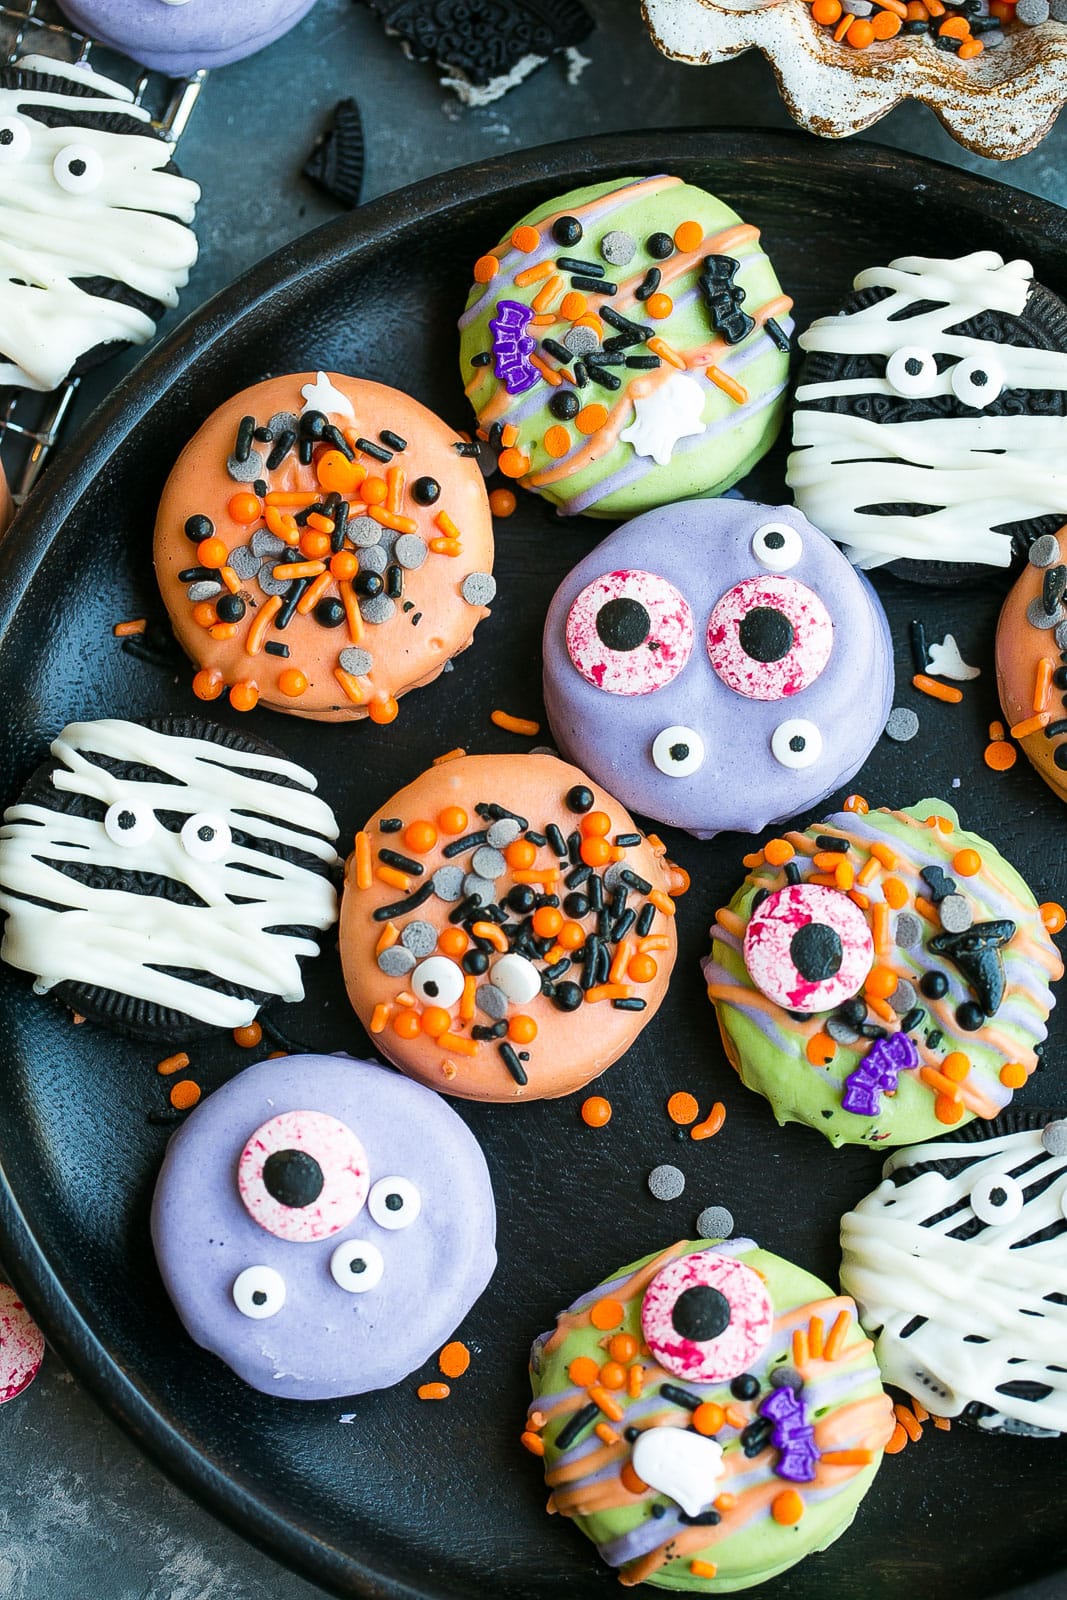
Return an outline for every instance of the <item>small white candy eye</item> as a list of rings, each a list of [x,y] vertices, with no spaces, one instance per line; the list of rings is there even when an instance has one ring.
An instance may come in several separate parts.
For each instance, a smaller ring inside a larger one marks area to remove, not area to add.
[[[930,351],[918,346],[905,346],[895,351],[888,359],[886,369],[886,378],[891,387],[900,395],[909,398],[922,398],[931,394],[936,386],[938,377],[936,360]]]
[[[821,754],[823,743],[821,733],[814,723],[804,719],[790,719],[778,725],[772,734],[771,743],[772,754],[779,763],[788,768],[800,769],[812,765]]]
[[[109,806],[104,819],[105,830],[111,841],[125,848],[134,848],[144,844],[155,834],[158,825],[155,813],[150,807],[139,801],[119,801]]]
[[[224,819],[217,814],[204,812],[191,815],[183,825],[180,836],[182,844],[187,854],[197,860],[214,861],[223,856],[229,848],[232,841],[230,829]]]
[[[993,403],[1004,389],[1004,372],[995,359],[969,357],[960,361],[951,369],[950,380],[954,394],[964,404],[976,409],[983,409]]]
[[[681,725],[675,725],[664,729],[654,739],[651,752],[653,761],[659,771],[670,777],[683,778],[691,775],[702,766],[705,755],[704,741],[694,729]]]
[[[1016,1219],[1023,1209],[1024,1197],[1021,1187],[1011,1175],[988,1174],[977,1181],[970,1195],[971,1208],[978,1220],[988,1225],[1004,1224]]]
[[[53,160],[53,174],[60,187],[71,194],[87,194],[97,189],[103,177],[103,162],[94,148],[86,144],[73,144],[62,148]]]
[[[16,116],[0,116],[0,165],[14,164],[23,160],[30,150],[31,140],[29,125],[23,118]]]
[[[376,1287],[384,1274],[384,1260],[378,1247],[369,1241],[358,1239],[346,1239],[336,1246],[330,1257],[330,1271],[334,1281],[341,1289],[351,1293],[364,1293]]]
[[[368,1209],[373,1220],[381,1227],[391,1231],[407,1228],[416,1220],[421,1210],[421,1196],[415,1184],[403,1177],[394,1176],[380,1179],[372,1186],[368,1199]]]
[[[512,952],[501,956],[491,967],[491,982],[503,992],[512,1003],[522,1005],[531,1002],[541,991],[541,978],[537,970],[526,957]]]
[[[765,524],[756,530],[751,545],[753,554],[758,563],[767,570],[778,573],[791,569],[799,560],[803,552],[803,544],[800,532],[785,522]]]
[[[410,980],[412,989],[420,1001],[447,1009],[457,1002],[463,993],[464,977],[460,967],[448,957],[435,955],[424,960],[415,967]]]
[[[280,1273],[267,1265],[255,1265],[244,1269],[236,1278],[232,1287],[232,1297],[239,1312],[249,1318],[258,1320],[274,1316],[283,1308],[286,1298],[286,1284]]]

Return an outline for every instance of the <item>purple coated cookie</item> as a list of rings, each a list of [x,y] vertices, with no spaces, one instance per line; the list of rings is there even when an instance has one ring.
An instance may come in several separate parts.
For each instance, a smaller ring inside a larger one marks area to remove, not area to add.
[[[551,603],[544,634],[544,695],[549,719],[559,750],[641,815],[706,838],[726,829],[752,833],[814,805],[856,774],[885,725],[894,689],[889,627],[876,593],[834,544],[794,509],[726,499],[688,501],[647,512],[615,531],[567,576]]]
[[[62,10],[78,29],[153,69],[181,78],[201,68],[214,68],[256,53],[288,31],[309,11],[316,0],[59,0]]]
[[[474,1137],[448,1103],[431,1091],[380,1066],[346,1057],[301,1056],[269,1060],[247,1069],[205,1100],[170,1141],[151,1209],[153,1242],[163,1281],[189,1334],[255,1388],[287,1399],[334,1399],[394,1385],[420,1366],[447,1340],[487,1285],[495,1267],[495,1207],[486,1164]]]

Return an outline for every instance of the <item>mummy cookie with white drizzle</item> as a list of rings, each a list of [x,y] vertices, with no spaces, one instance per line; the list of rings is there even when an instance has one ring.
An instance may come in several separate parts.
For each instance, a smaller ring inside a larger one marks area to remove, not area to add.
[[[1004,567],[1033,540],[1067,521],[1067,480],[1062,469],[1067,443],[1067,306],[1033,279],[1031,264],[983,250],[955,260],[911,256],[861,272],[839,314],[818,319],[798,340],[806,355],[797,389],[787,477],[802,511],[844,546],[851,560],[865,568],[906,560],[908,577],[935,579],[942,575],[932,563]]]
[[[191,229],[200,186],[180,175],[172,160],[173,146],[155,130],[147,113],[123,86],[89,70],[41,56],[27,56],[12,66],[0,67],[0,384],[49,391],[129,344],[147,343],[163,310],[175,307],[197,256],[197,241]]]
[[[111,720],[70,724],[52,741],[51,758],[36,771],[0,827],[0,909],[7,914],[0,955],[10,965],[33,975],[35,993],[51,993],[72,1010],[125,1034],[168,1041],[248,1025],[271,1000],[299,1001],[303,996],[301,961],[318,953],[318,935],[337,920],[337,899],[330,875],[339,863],[333,846],[339,830],[330,808],[315,794],[316,778],[258,740],[191,719],[170,719],[150,724]]]
[[[449,1337],[487,1285],[496,1265],[494,1201],[486,1162],[474,1137],[444,1099],[379,1065],[346,1057],[306,1055],[262,1062],[241,1072],[201,1103],[170,1141],[152,1207],[152,1240],[165,1286],[190,1336],[257,1390],[309,1402],[393,1386],[426,1361]]]
[[[883,1182],[842,1219],[842,1285],[856,1299],[885,1379],[918,1399],[932,1414],[969,1421],[985,1432],[1053,1437],[1067,1430],[1067,1121],[1035,1113],[1009,1114],[979,1133],[976,1125],[949,1139],[896,1151],[883,1166]]]

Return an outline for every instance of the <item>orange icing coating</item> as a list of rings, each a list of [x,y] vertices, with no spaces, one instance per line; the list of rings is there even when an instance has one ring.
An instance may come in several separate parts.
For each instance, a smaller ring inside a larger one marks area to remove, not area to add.
[[[1064,691],[1051,683],[1051,674],[1063,664],[1055,639],[1055,630],[1038,629],[1029,622],[1026,611],[1031,602],[1041,598],[1045,570],[1028,565],[1021,572],[1003,606],[998,623],[995,648],[997,683],[1001,704],[1009,729],[1033,723],[1036,715],[1049,712],[1055,722],[1067,718]],[[1037,772],[1061,799],[1067,799],[1067,769],[1055,765],[1054,754],[1067,743],[1065,732],[1047,738],[1044,726],[1033,726],[1031,732],[1016,735],[1025,754]],[[1059,533],[1061,551],[1067,554],[1067,534]]]

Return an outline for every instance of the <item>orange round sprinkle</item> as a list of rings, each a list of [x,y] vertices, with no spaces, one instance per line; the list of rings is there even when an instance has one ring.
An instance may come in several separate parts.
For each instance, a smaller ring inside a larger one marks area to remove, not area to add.
[[[953,1051],[944,1058],[940,1068],[942,1075],[954,1082],[963,1082],[967,1077],[971,1068],[971,1061],[963,1052]]]
[[[867,814],[869,810],[869,804],[863,796],[858,794],[850,794],[843,803],[843,810],[856,814]]]
[[[963,1104],[941,1094],[935,1097],[934,1106],[934,1114],[938,1121],[948,1126],[959,1122],[964,1114]]]
[[[530,225],[520,225],[512,232],[511,243],[516,249],[524,253],[529,253],[536,249],[540,241],[540,234],[537,228]]]
[[[349,494],[359,485],[361,470],[355,462],[350,462],[340,450],[327,450],[322,453],[315,462],[316,477],[320,486],[329,492],[335,492],[345,495]]]
[[[443,1348],[438,1357],[439,1368],[446,1377],[457,1378],[463,1375],[469,1368],[471,1357],[469,1349],[462,1341],[457,1340],[449,1343]]]
[[[240,1048],[253,1048],[261,1042],[262,1036],[262,1028],[258,1020],[251,1023],[234,1029],[233,1034],[234,1041]]]
[[[304,673],[296,668],[288,668],[279,675],[278,682],[278,687],[282,693],[290,697],[298,697],[304,694],[308,687],[308,681]]]
[[[572,1360],[568,1367],[568,1375],[571,1381],[576,1387],[585,1388],[597,1382],[599,1371],[598,1363],[592,1358],[588,1356],[578,1356]]]
[[[699,1114],[699,1103],[693,1095],[685,1091],[677,1091],[670,1096],[667,1103],[667,1111],[671,1120],[678,1125],[685,1126],[694,1122]]]
[[[502,451],[499,456],[497,465],[500,471],[507,477],[516,479],[521,477],[530,469],[530,462],[529,457],[516,447],[512,446]]]
[[[985,764],[993,770],[999,772],[1004,772],[1013,767],[1017,759],[1017,752],[1014,745],[1005,740],[994,740],[986,746],[984,753]]]
[[[962,849],[953,856],[952,863],[953,869],[958,875],[967,877],[975,875],[982,869],[982,859],[978,852],[972,849]]]
[[[764,855],[767,862],[774,866],[781,866],[792,860],[795,854],[794,848],[787,840],[777,838],[769,841],[764,848]]]
[[[191,1109],[199,1100],[202,1092],[200,1086],[192,1080],[187,1079],[175,1083],[170,1091],[169,1097],[171,1105],[176,1109],[181,1110]]]
[[[192,681],[193,691],[197,698],[204,700],[215,700],[223,693],[225,686],[222,674],[215,669],[204,668],[197,672]]]
[[[958,59],[969,60],[974,58],[984,52],[985,45],[983,40],[975,38],[966,38],[957,52]]]
[[[628,1333],[615,1333],[608,1343],[608,1350],[613,1360],[626,1364],[636,1356],[638,1349],[638,1341],[634,1336]]]
[[[442,1007],[434,1006],[429,1006],[422,1013],[420,1019],[421,1031],[431,1038],[438,1038],[449,1030],[451,1020],[449,1012]]]
[[[208,628],[214,625],[218,619],[213,601],[201,601],[194,604],[192,611],[193,620],[201,627]]]
[[[679,251],[688,252],[697,250],[704,239],[704,230],[701,224],[694,220],[685,220],[674,231],[674,242]]]
[[[584,837],[596,836],[606,837],[611,829],[611,820],[608,814],[602,811],[590,811],[583,816],[580,823],[580,830]]]
[[[809,1062],[816,1066],[826,1066],[834,1059],[836,1048],[834,1041],[827,1033],[819,1031],[808,1040],[805,1053]]]
[[[1023,1063],[1013,1062],[1004,1065],[999,1074],[1001,1083],[1006,1087],[1015,1090],[1024,1086],[1029,1076]]]
[[[339,580],[351,580],[356,574],[358,570],[358,559],[352,551],[340,551],[332,556],[329,566],[331,574]]]
[[[559,424],[549,427],[544,436],[542,442],[547,453],[556,460],[567,454],[571,446],[570,435],[564,426]]]
[[[876,998],[887,999],[896,992],[899,982],[898,975],[890,968],[882,966],[875,966],[869,973],[864,985],[864,989],[867,994]]]
[[[534,913],[532,919],[533,930],[539,938],[554,938],[562,927],[564,920],[563,914],[558,908],[549,906],[538,907]]]
[[[531,1016],[520,1014],[511,1018],[508,1027],[508,1039],[513,1043],[526,1045],[532,1043],[536,1037],[538,1031],[536,1022]]]
[[[583,406],[574,419],[574,424],[580,433],[590,436],[604,426],[608,418],[607,408],[599,402],[595,402]]]
[[[1055,935],[1062,931],[1067,923],[1067,913],[1062,905],[1055,902],[1044,902],[1039,907],[1039,912],[1046,931],[1051,935]]]
[[[842,7],[839,0],[814,0],[811,10],[812,17],[820,26],[830,27],[834,26],[840,18],[842,13]]]
[[[404,831],[404,842],[406,847],[416,854],[425,854],[434,848],[438,837],[437,830],[432,823],[422,820],[417,820],[408,825]]]
[[[725,1416],[722,1406],[712,1402],[702,1402],[693,1412],[691,1416],[691,1422],[697,1433],[707,1436],[714,1435],[724,1426]]]
[[[460,834],[467,828],[468,820],[468,814],[461,806],[450,806],[443,809],[438,815],[437,821],[441,831],[452,834]]]
[[[237,684],[231,689],[229,697],[231,704],[235,710],[243,712],[252,710],[258,702],[259,694],[257,685],[253,682],[243,682]]]
[[[789,1489],[777,1494],[772,1503],[772,1516],[779,1525],[792,1526],[799,1522],[804,1514],[804,1504],[797,1490]]]
[[[604,1126],[611,1120],[612,1112],[611,1103],[605,1098],[601,1096],[590,1096],[583,1102],[580,1112],[583,1120],[588,1126],[596,1128]]]
[[[388,496],[388,487],[384,479],[377,477],[368,477],[360,487],[360,496],[367,505],[382,505]]]
[[[386,725],[395,720],[399,711],[398,703],[394,697],[390,696],[384,698],[371,701],[368,708],[370,719],[378,724]]]
[[[606,839],[597,837],[583,839],[580,849],[581,860],[584,864],[595,868],[605,866],[612,859],[612,847]]]
[[[899,16],[890,11],[881,11],[870,20],[875,39],[886,40],[894,37],[901,31],[902,23]]]
[[[651,982],[656,976],[658,972],[658,966],[654,958],[646,953],[639,953],[630,959],[626,969],[628,978],[634,983],[643,984]]]
[[[462,956],[467,949],[469,941],[468,936],[462,928],[452,926],[444,928],[438,937],[438,948],[445,954],[455,958]]]
[[[419,1017],[413,1010],[406,1008],[397,1012],[392,1023],[394,1032],[401,1038],[408,1040],[418,1037],[422,1030]]]
[[[257,496],[248,492],[239,492],[230,498],[227,509],[231,519],[244,525],[250,524],[258,519],[261,513],[261,503]]]
[[[588,303],[585,296],[581,292],[572,290],[565,295],[559,307],[559,313],[562,318],[569,321],[575,321],[586,313]]]
[[[442,1382],[430,1382],[419,1386],[416,1392],[419,1399],[426,1401],[442,1401],[450,1395],[450,1386]]]
[[[874,30],[870,22],[863,18],[855,17],[847,35],[848,43],[858,49],[866,48],[874,41]]]
[[[536,847],[531,841],[521,838],[512,841],[505,849],[505,859],[514,870],[527,870],[532,867],[536,859]]]
[[[628,1460],[623,1466],[620,1473],[620,1481],[623,1487],[630,1493],[634,1495],[644,1495],[647,1491],[648,1486],[637,1474]]]
[[[498,260],[495,256],[488,254],[481,257],[475,262],[473,274],[476,282],[484,284],[489,283],[498,272],[500,265]]]
[[[222,567],[227,562],[228,552],[226,544],[220,539],[216,537],[210,537],[203,540],[198,544],[196,553],[198,562],[203,566],[215,569]]]
[[[568,950],[578,949],[584,944],[586,935],[580,923],[573,921],[565,921],[556,936],[559,945]]]
[[[489,496],[490,509],[494,517],[505,518],[510,517],[515,511],[517,502],[514,493],[508,489],[500,488],[492,491]]]
[[[669,295],[663,292],[658,292],[651,295],[645,302],[645,308],[649,316],[656,320],[662,320],[670,316],[674,308],[673,300]]]
[[[625,1366],[615,1361],[608,1361],[599,1370],[599,1381],[607,1390],[620,1390],[626,1386],[627,1376]]]
[[[299,548],[302,554],[309,560],[318,560],[323,558],[331,552],[331,540],[328,534],[312,529],[306,529],[301,535],[299,542]]]
[[[590,1313],[590,1320],[593,1326],[602,1331],[607,1331],[615,1329],[623,1322],[625,1313],[623,1305],[617,1300],[609,1296],[594,1303]]]

